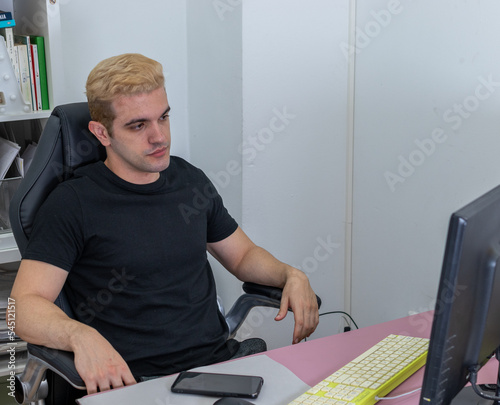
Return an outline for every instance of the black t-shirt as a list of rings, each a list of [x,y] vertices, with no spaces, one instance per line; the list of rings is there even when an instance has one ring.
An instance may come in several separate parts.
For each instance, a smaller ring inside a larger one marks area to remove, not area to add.
[[[223,240],[237,230],[237,224],[224,207],[221,197],[204,173],[180,158],[172,157],[169,167],[162,172],[158,181],[144,185],[131,184],[116,176],[101,162],[77,169],[73,178],[60,184],[49,196],[38,214],[24,258],[46,262],[70,272],[64,287],[77,319],[97,329],[125,359],[135,376],[166,375],[197,366],[225,360],[231,355],[226,345],[227,327],[217,307],[214,277],[207,258],[206,243]]]

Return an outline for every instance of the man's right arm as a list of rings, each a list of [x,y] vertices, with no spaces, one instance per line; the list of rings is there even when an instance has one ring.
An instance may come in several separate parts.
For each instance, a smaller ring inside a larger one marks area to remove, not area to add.
[[[43,262],[31,260],[22,260],[11,294],[15,302],[15,332],[22,339],[28,342],[46,347],[74,352],[76,369],[85,383],[88,393],[92,393],[135,383],[134,379],[126,363],[120,355],[102,335],[93,328],[70,318],[58,307],[54,303],[66,280],[68,272],[55,266]]]

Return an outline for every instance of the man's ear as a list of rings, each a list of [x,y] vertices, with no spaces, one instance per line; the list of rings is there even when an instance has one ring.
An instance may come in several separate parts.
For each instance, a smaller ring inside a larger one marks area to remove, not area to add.
[[[109,146],[110,144],[109,137],[110,139],[110,137],[107,130],[105,126],[99,122],[95,121],[90,121],[88,125],[88,129],[92,132],[101,143],[104,146]]]

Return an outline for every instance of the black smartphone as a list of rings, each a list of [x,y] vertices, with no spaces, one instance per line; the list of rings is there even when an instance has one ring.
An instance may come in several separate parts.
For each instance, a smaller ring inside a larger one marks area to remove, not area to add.
[[[264,381],[262,377],[249,375],[223,374],[186,371],[180,373],[174,382],[171,388],[172,392],[179,393],[184,393],[222,397],[228,397],[257,398],[262,387]]]

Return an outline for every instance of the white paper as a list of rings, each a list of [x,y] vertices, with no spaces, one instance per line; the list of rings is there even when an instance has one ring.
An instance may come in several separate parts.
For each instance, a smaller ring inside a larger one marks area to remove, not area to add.
[[[22,157],[24,161],[24,174],[27,173],[33,159],[37,146],[36,144],[29,144],[26,148],[26,149],[22,155]]]
[[[20,146],[15,143],[0,137],[0,181],[4,179],[7,172],[11,166],[19,152]]]

